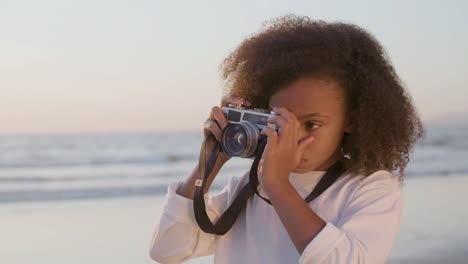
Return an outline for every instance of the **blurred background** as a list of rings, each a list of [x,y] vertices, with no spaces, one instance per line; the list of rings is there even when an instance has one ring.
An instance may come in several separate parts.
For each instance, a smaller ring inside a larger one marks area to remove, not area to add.
[[[409,91],[426,126],[427,137],[417,145],[411,158],[404,189],[405,207],[404,223],[388,263],[466,263],[468,248],[468,208],[466,204],[468,183],[468,64],[468,2],[464,1],[211,1],[66,1],[0,0],[0,235],[0,263],[153,263],[148,254],[149,244],[159,217],[168,183],[185,179],[197,163],[202,137],[202,125],[213,105],[218,105],[224,90],[219,68],[220,63],[244,39],[260,30],[264,21],[290,13],[330,22],[339,21],[357,24],[372,33],[385,48],[398,74]],[[222,170],[212,189],[219,190],[231,176],[237,176],[250,168],[250,161],[233,158]],[[212,257],[203,257],[189,263],[212,263]]]

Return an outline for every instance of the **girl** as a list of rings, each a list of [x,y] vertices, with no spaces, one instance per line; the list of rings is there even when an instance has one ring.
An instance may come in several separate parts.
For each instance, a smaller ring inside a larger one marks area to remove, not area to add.
[[[279,115],[267,120],[279,127],[278,133],[268,126],[260,132],[268,138],[258,169],[259,194],[271,201],[271,206],[256,195],[252,196],[230,230],[223,236],[206,233],[201,230],[194,219],[193,200],[195,179],[200,178],[197,166],[185,181],[170,184],[160,219],[151,242],[150,251],[151,258],[162,263],[179,263],[198,256],[214,254],[214,263],[384,263],[390,254],[401,225],[403,208],[402,189],[404,173],[412,146],[423,134],[423,128],[410,99],[383,49],[373,36],[355,25],[310,20],[306,17],[288,15],[271,21],[268,28],[245,40],[223,62],[223,77],[230,86],[230,93],[222,98],[221,107],[231,103],[273,110]],[[230,178],[227,186],[216,195],[205,194],[208,214],[214,223],[232,202],[241,188],[248,183],[248,172],[242,176]],[[330,167],[341,161],[345,170],[329,188],[310,203],[303,201]],[[205,136],[212,132],[219,142],[223,128],[228,124],[219,107],[214,107],[204,127]],[[207,184],[206,191],[223,165],[230,157],[221,152]]]

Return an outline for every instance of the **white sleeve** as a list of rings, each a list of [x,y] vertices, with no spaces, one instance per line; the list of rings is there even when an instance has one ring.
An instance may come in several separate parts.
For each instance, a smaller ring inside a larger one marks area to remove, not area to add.
[[[161,263],[180,263],[195,257],[210,255],[214,253],[218,236],[206,233],[201,230],[196,222],[193,210],[193,200],[177,194],[176,191],[183,182],[176,182],[169,184],[161,215],[150,243],[149,254],[152,259]],[[204,195],[207,213],[212,222],[215,223],[218,218],[226,209],[240,189],[246,177],[244,175],[241,182],[241,177],[231,177],[225,187],[218,193],[212,196],[207,193]]]
[[[380,170],[364,178],[351,196],[350,200],[346,203],[341,216],[337,223],[327,222],[325,226],[309,243],[301,255],[299,263],[304,264],[345,264],[383,264],[389,256],[393,247],[402,222],[403,204],[402,188],[397,177],[389,172]]]

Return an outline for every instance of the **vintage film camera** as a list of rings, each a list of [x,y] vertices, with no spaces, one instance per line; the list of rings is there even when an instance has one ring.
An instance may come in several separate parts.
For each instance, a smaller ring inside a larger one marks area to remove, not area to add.
[[[242,105],[236,105],[230,104],[226,107],[222,107],[222,110],[229,124],[223,129],[221,139],[221,145],[222,151],[233,157],[236,156],[243,158],[247,158],[254,159],[258,151],[258,147],[261,140],[265,140],[266,136],[259,134],[264,127],[268,126],[278,131],[279,127],[275,124],[268,123],[267,120],[270,116],[274,116],[279,115],[274,112],[266,109],[254,108],[249,108]]]

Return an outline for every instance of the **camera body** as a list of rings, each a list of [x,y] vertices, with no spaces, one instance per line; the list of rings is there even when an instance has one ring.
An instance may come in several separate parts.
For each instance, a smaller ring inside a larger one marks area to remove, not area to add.
[[[266,136],[259,134],[267,125],[277,131],[280,128],[275,124],[268,123],[267,121],[269,117],[279,115],[274,112],[266,109],[256,108],[249,108],[242,105],[236,105],[230,104],[226,107],[222,107],[222,110],[229,124],[223,129],[221,140],[221,144],[222,150],[231,156],[238,156],[244,158],[254,158],[256,155],[260,141],[266,138]]]

